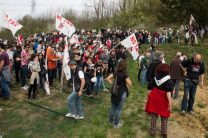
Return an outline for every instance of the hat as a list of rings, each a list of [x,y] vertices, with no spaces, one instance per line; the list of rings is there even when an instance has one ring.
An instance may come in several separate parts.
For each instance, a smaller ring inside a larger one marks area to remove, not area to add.
[[[72,65],[77,65],[77,64],[74,60],[70,60],[69,64]]]

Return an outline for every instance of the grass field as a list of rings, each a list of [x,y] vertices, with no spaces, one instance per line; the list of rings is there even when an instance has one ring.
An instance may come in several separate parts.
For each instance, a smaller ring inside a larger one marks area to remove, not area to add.
[[[103,138],[107,137],[130,138],[138,137],[139,138],[148,138],[149,118],[144,111],[144,107],[146,99],[147,93],[146,87],[142,87],[137,80],[137,63],[129,59],[128,64],[128,69],[130,77],[133,82],[133,86],[130,90],[130,95],[125,103],[122,115],[122,122],[124,122],[124,126],[118,129],[114,129],[108,125],[108,115],[110,104],[110,94],[106,92],[100,92],[99,99],[91,99],[86,97],[82,97],[82,101],[85,115],[85,120],[74,120],[67,118],[63,116],[67,111],[67,97],[70,92],[70,88],[65,88],[65,92],[59,94],[59,90],[51,88],[52,95],[50,97],[41,95],[38,100],[34,100],[33,102],[42,106],[47,107],[62,114],[57,114],[47,110],[37,107],[25,102],[26,97],[27,97],[25,92],[21,90],[19,85],[14,85],[12,88],[12,96],[11,100],[7,101],[0,101],[0,108],[4,109],[0,113],[0,135],[3,135],[4,138],[22,138],[26,137],[31,138],[69,138],[73,137],[78,138]],[[165,59],[168,64],[174,56],[177,51],[180,51],[187,54],[189,58],[194,52],[198,52],[202,53],[205,64],[208,65],[208,51],[207,47],[203,45],[194,47],[179,46],[173,45],[166,45],[162,46],[159,46],[159,50],[163,50],[165,53]],[[174,112],[179,112],[180,108],[178,106],[174,107]],[[204,108],[207,104],[199,104],[199,107]],[[145,45],[142,49],[146,49],[150,46]],[[60,86],[59,82],[56,82],[56,87]],[[172,118],[169,120],[174,121]],[[207,81],[207,75],[206,78]]]

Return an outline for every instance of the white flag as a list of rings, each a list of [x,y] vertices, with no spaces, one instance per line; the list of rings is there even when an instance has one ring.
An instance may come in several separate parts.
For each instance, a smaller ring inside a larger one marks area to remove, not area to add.
[[[74,34],[73,34],[70,40],[70,43],[73,44],[74,44],[75,42],[76,46],[80,45],[78,38],[78,36]]]
[[[136,37],[134,33],[132,33],[132,34],[122,41],[120,42],[123,46],[124,44],[124,47],[128,48],[136,46],[138,46],[138,43]]]
[[[195,21],[195,20],[192,14],[191,14],[190,18],[189,25],[192,26],[192,22]]]
[[[8,14],[4,13],[3,12],[0,22],[0,26],[7,29],[11,30],[11,31],[13,35],[14,36],[18,30],[22,28],[23,26],[20,24],[15,20],[8,16]]]
[[[138,45],[133,47],[132,47],[128,49],[131,54],[133,58],[133,60],[137,60],[137,59],[139,56],[139,50]]]
[[[139,51],[138,44],[135,34],[134,33],[132,34],[120,43],[123,45],[128,49],[132,56],[135,61],[137,59],[139,55]]]
[[[61,16],[62,15],[57,14],[56,17],[56,29],[65,35],[69,37],[73,36],[72,35],[75,31],[76,30],[74,25],[69,21]]]
[[[64,51],[63,66],[63,71],[66,76],[66,78],[68,81],[71,77],[71,71],[68,65],[69,60],[70,60],[68,48],[67,37],[64,39],[66,39],[65,42],[66,40],[66,45]]]

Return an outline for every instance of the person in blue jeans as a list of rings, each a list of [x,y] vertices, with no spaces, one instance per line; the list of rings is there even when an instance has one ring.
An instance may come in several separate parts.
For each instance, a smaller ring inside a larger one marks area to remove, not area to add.
[[[2,90],[2,95],[4,100],[8,100],[10,96],[9,82],[11,81],[12,77],[11,78],[11,73],[9,69],[9,57],[6,51],[5,50],[5,45],[2,43],[0,43],[0,54],[1,52],[0,57],[0,79],[1,77],[0,83]]]
[[[147,83],[147,78],[146,80],[147,72],[148,68],[150,64],[150,61],[147,53],[144,58],[141,60],[141,65],[140,63],[141,69],[141,84],[144,85]]]
[[[72,93],[68,96],[68,113],[64,116],[69,117],[76,119],[84,119],[84,115],[82,107],[81,100],[82,93],[85,83],[84,74],[81,68],[78,67],[76,62],[74,61],[70,61],[70,67],[72,71],[73,75],[71,76],[73,76],[72,81],[73,79],[73,89]]]
[[[122,111],[122,108],[127,96],[128,96],[128,91],[127,84],[130,88],[132,85],[132,83],[129,77],[128,78],[127,69],[127,62],[124,60],[120,61],[119,61],[117,68],[117,71],[113,74],[109,75],[105,80],[111,84],[112,84],[112,79],[117,77],[117,93],[111,92],[111,107],[109,117],[109,123],[110,125],[114,125],[114,128],[118,128],[123,125],[120,122],[119,124]]]
[[[182,112],[180,113],[184,114],[187,112],[191,113],[189,114],[194,114],[193,109],[193,107],[195,99],[196,90],[199,83],[200,83],[199,78],[200,76],[201,78],[201,86],[203,89],[204,79],[205,67],[203,61],[202,63],[202,58],[200,54],[194,54],[194,56],[190,59],[186,60],[182,62],[181,61],[181,65],[185,68],[186,68],[186,74],[184,80],[184,94],[182,102],[181,107]]]
[[[103,78],[103,74],[104,70],[103,64],[101,60],[98,60],[97,64],[95,65],[96,75],[96,76],[95,91],[94,96],[97,96],[97,94],[99,90],[102,83]]]

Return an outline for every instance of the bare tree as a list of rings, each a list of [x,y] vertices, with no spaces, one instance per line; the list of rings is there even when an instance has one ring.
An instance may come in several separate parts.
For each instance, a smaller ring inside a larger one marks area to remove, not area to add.
[[[94,8],[93,9],[95,13],[96,19],[98,20],[104,17],[104,14],[106,5],[106,1],[104,0],[90,0],[87,2],[89,3],[85,5],[88,7]]]

